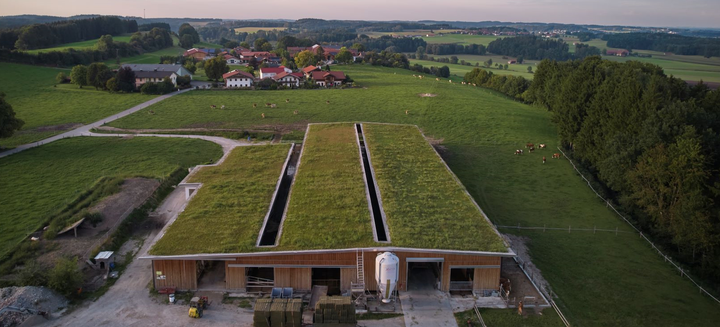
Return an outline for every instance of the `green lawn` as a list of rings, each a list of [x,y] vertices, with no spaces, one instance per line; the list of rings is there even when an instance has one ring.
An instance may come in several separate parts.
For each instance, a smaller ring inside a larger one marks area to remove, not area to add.
[[[503,38],[508,36],[479,35],[457,34],[446,34],[442,36],[438,35],[429,37],[421,37],[429,44],[449,44],[449,43],[465,45],[474,44],[481,44],[487,46],[491,42],[499,38]],[[437,33],[439,31],[434,31]]]
[[[471,63],[472,66],[444,63],[426,60],[409,59],[411,64],[419,64],[426,67],[437,66],[435,67],[449,66],[451,75],[455,75],[462,79],[466,73],[472,71],[472,69],[476,68],[475,63],[479,63],[479,68],[485,69],[499,75],[508,75],[521,76],[527,79],[532,79],[534,75],[528,72],[526,67],[531,66],[535,70],[535,64],[540,61],[529,60],[525,60],[523,64],[508,64],[508,70],[502,69],[498,69],[494,67],[495,63],[506,65],[510,59],[503,59],[502,56],[492,55],[455,55],[460,60],[464,60]],[[489,59],[493,59],[493,68],[487,68],[483,67],[483,63]],[[433,56],[436,58],[449,58],[454,55],[443,55],[441,56]]]
[[[100,91],[90,87],[79,88],[75,85],[65,84],[55,85],[55,77],[60,71],[70,75],[70,70],[0,62],[0,69],[3,73],[0,79],[0,92],[7,93],[6,101],[12,105],[17,117],[25,121],[23,128],[10,138],[0,140],[0,147],[11,147],[40,140],[63,132],[72,128],[77,124],[87,124],[111,115],[152,99],[156,96],[137,94],[113,94],[106,91]]]
[[[0,206],[0,223],[3,227],[0,236],[0,254],[4,253],[31,232],[41,228],[51,215],[60,210],[102,177],[135,177],[162,178],[168,175],[178,167],[188,167],[217,160],[222,154],[220,147],[209,142],[187,139],[174,139],[145,137],[130,139],[123,139],[111,137],[93,138],[82,137],[59,141],[28,150],[0,159],[0,189],[4,190]]]
[[[160,56],[177,56],[182,54],[186,50],[177,46],[171,47],[152,52],[148,52],[143,54],[138,55],[129,57],[121,57],[121,64],[160,64]],[[119,67],[116,63],[116,59],[109,59],[105,61],[108,66],[114,68]]]
[[[147,115],[147,109],[112,123],[111,126],[131,128],[227,127],[242,128],[280,124],[303,124],[307,122],[361,121],[417,124],[425,134],[441,143],[445,160],[490,218],[497,224],[558,227],[590,227],[631,230],[595,196],[566,160],[549,159],[559,140],[547,111],[510,100],[494,91],[427,79],[412,78],[412,71],[366,66],[347,66],[341,68],[363,87],[342,90],[234,91],[195,91],[176,96],[151,107],[156,115]],[[689,281],[683,279],[636,235],[606,233],[526,232],[502,231],[530,237],[528,245],[533,259],[559,296],[557,300],[575,326],[630,326],[685,325],[710,326],[720,319],[718,304],[701,295]],[[528,142],[546,143],[549,149],[517,157],[512,153]],[[252,103],[278,103],[278,109],[252,108]],[[226,104],[226,110],[209,110],[209,104]],[[422,93],[433,93],[436,97],[418,97]],[[541,156],[548,156],[547,164],[542,164]]]
[[[331,249],[374,246],[378,244],[373,239],[372,225],[367,200],[355,129],[353,124],[333,124],[331,125],[311,125],[306,138],[301,159],[290,195],[290,199],[277,250]]]
[[[203,184],[181,215],[168,229],[164,237],[155,244],[149,253],[155,255],[162,255],[208,253],[234,253],[252,251],[254,247],[265,216],[268,210],[277,181],[280,176],[283,165],[289,149],[289,145],[237,147],[219,167],[204,167],[190,178],[189,182]]]
[[[526,309],[527,315],[520,316],[515,309],[488,309],[482,308],[478,310],[487,326],[502,326],[525,327],[555,327],[564,326],[556,312],[551,308],[544,309],[541,314],[534,314],[532,309]],[[472,321],[473,326],[481,326],[475,312],[471,310],[455,313],[455,317],[459,326],[467,326],[467,320]]]
[[[66,50],[71,48],[77,50],[90,49],[95,47],[99,39],[98,39],[62,44],[54,47],[41,49],[29,50],[25,52],[36,54],[41,52],[62,51]],[[131,36],[129,35],[120,35],[118,36],[113,36],[113,41],[126,42],[130,42]]]
[[[375,124],[363,124],[363,130],[386,216],[392,245],[403,247],[498,252],[508,252],[501,239],[478,209],[474,205],[469,197],[440,160],[435,151],[415,126]]]

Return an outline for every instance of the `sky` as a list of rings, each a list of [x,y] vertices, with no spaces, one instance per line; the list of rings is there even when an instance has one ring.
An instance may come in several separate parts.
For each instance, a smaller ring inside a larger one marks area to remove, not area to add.
[[[67,16],[82,14],[92,14],[134,16],[143,16],[143,8],[147,18],[178,17],[236,19],[288,19],[311,18],[350,20],[430,20],[475,21],[546,22],[565,23],[670,27],[699,27],[720,28],[720,1],[716,0],[504,0],[453,0],[449,1],[435,0],[350,0],[346,1],[274,0],[267,2],[255,2],[251,7],[247,1],[226,0],[20,0],[0,0],[0,16],[24,14]]]

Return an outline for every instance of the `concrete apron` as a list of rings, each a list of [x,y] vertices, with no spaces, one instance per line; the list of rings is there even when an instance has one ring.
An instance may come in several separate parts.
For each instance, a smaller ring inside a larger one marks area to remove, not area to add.
[[[414,326],[443,327],[458,327],[453,312],[450,299],[446,293],[436,290],[417,290],[415,291],[400,292],[400,298],[406,327]]]

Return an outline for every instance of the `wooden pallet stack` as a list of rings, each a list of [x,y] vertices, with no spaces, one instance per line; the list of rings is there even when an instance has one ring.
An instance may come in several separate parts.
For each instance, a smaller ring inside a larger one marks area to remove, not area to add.
[[[270,327],[270,308],[272,303],[272,299],[268,298],[263,298],[257,300],[255,304],[253,320],[255,327]]]
[[[343,324],[355,325],[357,321],[355,314],[355,308],[351,297],[335,296],[323,296],[317,303],[315,308],[314,323],[317,325],[345,325]]]
[[[302,308],[303,304],[302,299],[297,299],[263,298],[256,301],[254,312],[253,321],[255,327],[301,327],[303,322],[302,313]]]

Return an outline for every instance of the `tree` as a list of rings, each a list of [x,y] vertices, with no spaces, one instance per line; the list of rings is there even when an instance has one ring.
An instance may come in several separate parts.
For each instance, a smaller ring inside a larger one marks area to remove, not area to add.
[[[351,47],[351,48],[356,50],[357,51],[362,52],[366,50],[365,46],[361,43],[354,43]]]
[[[504,69],[507,70],[509,69],[509,64],[504,64]]]
[[[15,113],[11,105],[5,101],[5,94],[0,91],[0,138],[4,138],[12,136],[15,131],[20,129],[24,125],[24,121],[19,119],[15,117]]]
[[[524,60],[524,58],[521,54],[520,56],[518,56],[516,60],[518,64],[522,64]]]
[[[532,66],[528,66],[527,68],[527,72],[530,73],[534,72],[533,71],[533,70]]]
[[[345,64],[352,62],[353,58],[352,54],[346,47],[342,47],[335,57],[335,60],[341,63],[347,63]]]
[[[225,43],[222,45],[226,48],[234,49],[235,48],[239,46],[239,43],[236,41],[229,41]]]
[[[424,58],[425,54],[425,47],[419,45],[416,51],[416,55],[417,59],[422,60]]]
[[[221,57],[216,57],[206,61],[205,64],[205,73],[208,78],[217,82],[218,80],[222,78],[222,75],[226,73],[229,69],[225,60]]]
[[[133,70],[129,67],[126,67],[119,69],[116,75],[117,85],[117,91],[125,92],[128,93],[132,92],[135,88],[135,74]]]
[[[111,77],[106,83],[106,89],[107,89],[112,92],[116,92],[119,91],[119,87],[118,82],[116,77]]]
[[[101,72],[105,71],[109,71],[109,69],[104,63],[98,62],[90,64],[87,68],[86,77],[87,85],[94,86],[96,89],[105,87],[105,84],[110,77],[106,77],[106,79],[101,79]]]
[[[484,66],[490,68],[488,67],[492,67],[493,63],[492,59],[488,59],[488,60],[484,62]]]
[[[458,62],[458,57],[456,56],[451,56],[450,59],[450,63],[453,64],[457,64]]]
[[[196,43],[200,43],[200,38],[197,32],[194,27],[193,27],[188,23],[184,23],[179,27],[178,34],[181,43],[181,47],[186,48],[190,48]],[[191,37],[183,39],[185,35],[189,35]]]
[[[48,282],[48,278],[47,269],[34,260],[26,261],[23,267],[19,272],[17,278],[17,283],[21,286],[45,286]]]
[[[71,72],[71,81],[73,84],[78,85],[80,89],[81,88],[87,85],[87,67],[83,65],[78,65],[74,67],[73,68]]]
[[[193,36],[189,34],[186,34],[180,37],[180,47],[187,49],[192,48],[195,43],[194,40]]]
[[[439,68],[438,71],[437,75],[441,77],[448,78],[450,75],[450,70],[448,66],[443,66]]]
[[[66,74],[64,72],[60,72],[56,77],[56,81],[58,84],[62,84],[67,82],[68,78]]]
[[[48,286],[64,296],[69,297],[75,294],[82,285],[83,281],[83,276],[78,267],[76,258],[65,257],[58,260],[53,268],[49,272]]]
[[[250,67],[254,70],[256,70],[258,68],[259,64],[256,58],[255,57],[251,57],[248,62],[248,67]]]
[[[310,51],[309,50],[305,50],[300,52],[295,55],[295,64],[296,62],[298,68],[303,68],[315,63],[316,59],[314,54]]]
[[[99,51],[106,52],[110,51],[114,48],[114,44],[113,39],[111,35],[105,35],[101,37],[100,37],[96,45],[96,47]]]
[[[250,44],[248,42],[242,41],[244,42],[240,42],[239,46],[246,49],[250,49]]]

